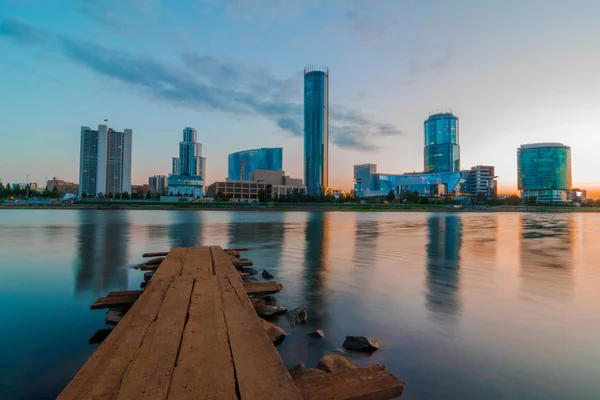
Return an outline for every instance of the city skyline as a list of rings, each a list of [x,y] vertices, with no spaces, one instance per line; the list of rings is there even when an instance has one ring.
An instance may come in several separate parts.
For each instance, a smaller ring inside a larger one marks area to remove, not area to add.
[[[594,73],[600,66],[600,57],[590,52],[599,33],[593,18],[600,10],[598,2],[580,1],[575,6],[558,2],[462,2],[449,9],[440,2],[420,3],[320,3],[295,5],[275,4],[264,13],[259,2],[192,3],[169,8],[159,1],[129,3],[105,2],[50,5],[36,0],[25,4],[9,0],[0,22],[0,50],[12,57],[0,67],[9,95],[0,100],[3,115],[0,173],[4,182],[41,181],[48,175],[76,183],[78,147],[73,134],[83,124],[108,118],[115,129],[132,128],[136,134],[132,183],[145,183],[148,176],[164,174],[170,170],[170,152],[165,152],[177,138],[182,126],[196,126],[210,166],[206,184],[227,176],[227,155],[233,150],[260,147],[282,147],[287,150],[284,168],[291,176],[302,176],[302,67],[313,60],[330,67],[330,114],[329,187],[348,190],[352,187],[352,165],[360,163],[376,163],[382,172],[422,171],[422,123],[429,113],[441,107],[450,107],[461,120],[461,166],[494,165],[499,179],[499,193],[516,193],[517,177],[516,149],[525,143],[562,142],[572,148],[573,186],[587,189],[590,197],[598,196],[600,183],[593,152],[600,144],[593,117],[600,104],[595,95],[600,89]],[[295,28],[310,25],[309,40]],[[195,37],[217,37],[214,41],[194,41]],[[131,75],[133,66],[139,66],[145,73]],[[79,93],[94,93],[82,101]],[[178,92],[160,91],[173,86]]]

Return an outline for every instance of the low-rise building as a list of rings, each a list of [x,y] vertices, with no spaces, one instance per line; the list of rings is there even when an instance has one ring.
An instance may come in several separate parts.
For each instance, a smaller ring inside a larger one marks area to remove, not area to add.
[[[46,189],[49,191],[53,191],[55,190],[60,193],[71,194],[77,194],[79,186],[77,183],[67,182],[63,180],[53,177],[53,179],[46,182]]]
[[[230,181],[220,181],[212,183],[207,189],[207,196],[215,198],[218,195],[222,195],[230,199],[230,201],[241,202],[254,202],[259,200],[259,191],[263,190],[269,194],[273,186],[264,182],[250,181],[228,180]]]
[[[150,176],[149,179],[148,185],[153,188],[153,192],[158,194],[161,195],[166,195],[168,192],[167,180],[167,176],[163,175],[156,175],[154,176]]]
[[[495,176],[495,168],[491,166],[476,165],[469,170],[462,171],[464,181],[464,194],[468,195],[474,204],[483,194],[487,200],[497,197],[497,176]]]
[[[154,187],[151,186],[147,184],[144,184],[140,185],[131,185],[132,194],[140,194],[145,195],[149,192],[154,194]]]

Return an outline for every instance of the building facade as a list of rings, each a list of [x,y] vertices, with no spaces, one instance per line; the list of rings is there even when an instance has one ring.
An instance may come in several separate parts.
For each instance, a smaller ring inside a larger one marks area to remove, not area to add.
[[[207,197],[214,197],[219,193],[228,197],[232,202],[254,202],[258,201],[259,195],[259,191],[263,190],[267,192],[271,192],[271,185],[263,182],[253,181],[243,181],[232,180],[224,182],[222,181],[215,182],[207,187]]]
[[[328,143],[329,139],[328,122],[328,69],[309,65],[304,70],[304,181],[309,195],[318,195],[324,193],[328,187]]]
[[[131,167],[132,145],[132,129],[126,129],[122,132],[116,131],[106,125],[99,125],[97,132],[87,127],[81,127],[80,164],[80,173],[78,194],[80,197],[84,194],[91,196],[102,194],[108,197],[116,197],[125,192],[131,193]]]
[[[255,149],[240,151],[228,155],[228,174],[227,179],[232,180],[250,180],[250,174],[257,170],[282,170],[283,148],[260,148]]]
[[[443,173],[456,172],[460,171],[459,125],[458,117],[449,112],[431,114],[424,123],[424,172],[429,173]]]
[[[497,197],[497,176],[495,176],[495,168],[492,166],[487,166],[477,165],[468,170],[463,171],[464,185],[464,193],[468,195],[473,203],[477,201],[483,194],[487,200]]]
[[[169,176],[167,185],[169,194],[193,197],[202,197],[204,193],[204,187],[206,168],[206,160],[202,155],[202,148],[201,144],[197,142],[197,133],[195,128],[186,127],[183,131],[183,141],[179,143],[179,158],[173,158],[172,167],[172,172]]]
[[[167,176],[163,175],[157,175],[149,177],[149,180],[148,185],[153,188],[153,192],[160,195],[166,195],[168,192],[167,187],[168,189],[168,183]]]
[[[376,173],[377,168],[375,164],[354,165],[354,189],[358,197],[386,197],[391,190],[395,195],[399,195],[409,192],[418,192],[422,197],[437,198],[451,196],[459,193],[461,185],[464,181],[461,172],[435,173],[418,173],[392,174]]]
[[[56,189],[57,192],[61,193],[78,194],[79,190],[79,185],[75,183],[67,182],[58,178],[54,177],[52,180],[48,180],[46,184],[46,190],[50,191],[54,191]]]
[[[534,197],[538,202],[557,203],[569,202],[572,186],[571,153],[570,147],[560,143],[523,144],[517,151],[518,165],[518,188],[521,192],[522,198],[529,198]]]

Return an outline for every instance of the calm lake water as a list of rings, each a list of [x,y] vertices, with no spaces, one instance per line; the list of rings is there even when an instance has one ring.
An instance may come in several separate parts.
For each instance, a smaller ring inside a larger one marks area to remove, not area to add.
[[[99,211],[0,210],[0,315],[4,326],[0,331],[0,399],[53,399],[96,348],[87,342],[104,324],[104,310],[89,311],[91,302],[112,290],[139,289],[142,273],[132,268],[146,251],[163,251],[175,246],[213,245],[250,247],[247,255],[258,269],[267,268],[285,288],[276,298],[290,308],[305,304],[309,311],[309,325],[290,329],[284,319],[279,322],[292,333],[278,349],[288,367],[301,362],[313,367],[323,354],[340,348],[346,335],[366,335],[380,340],[381,349],[372,355],[352,358],[357,365],[381,363],[407,384],[403,399],[599,399],[600,391],[600,214],[327,212]],[[326,340],[314,340],[305,335],[312,327],[325,330]]]

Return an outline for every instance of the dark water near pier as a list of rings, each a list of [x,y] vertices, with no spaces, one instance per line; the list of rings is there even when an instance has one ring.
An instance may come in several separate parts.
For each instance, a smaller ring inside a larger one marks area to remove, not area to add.
[[[278,348],[288,366],[301,362],[313,367],[325,352],[340,348],[345,335],[361,334],[379,338],[382,348],[371,356],[352,359],[357,364],[383,363],[395,375],[406,382],[405,399],[599,399],[600,391],[600,214],[422,213],[139,211],[96,211],[0,210],[0,379],[0,399],[53,399],[96,348],[87,341],[99,329],[104,328],[104,311],[89,311],[90,303],[112,290],[138,289],[143,274],[129,267],[140,262],[142,252],[202,244],[250,247],[247,257],[253,260],[257,269],[268,268],[285,289],[276,298],[290,308],[306,303],[309,311],[309,326],[288,329],[292,335]],[[325,330],[327,338],[320,341],[305,337],[311,327]]]

